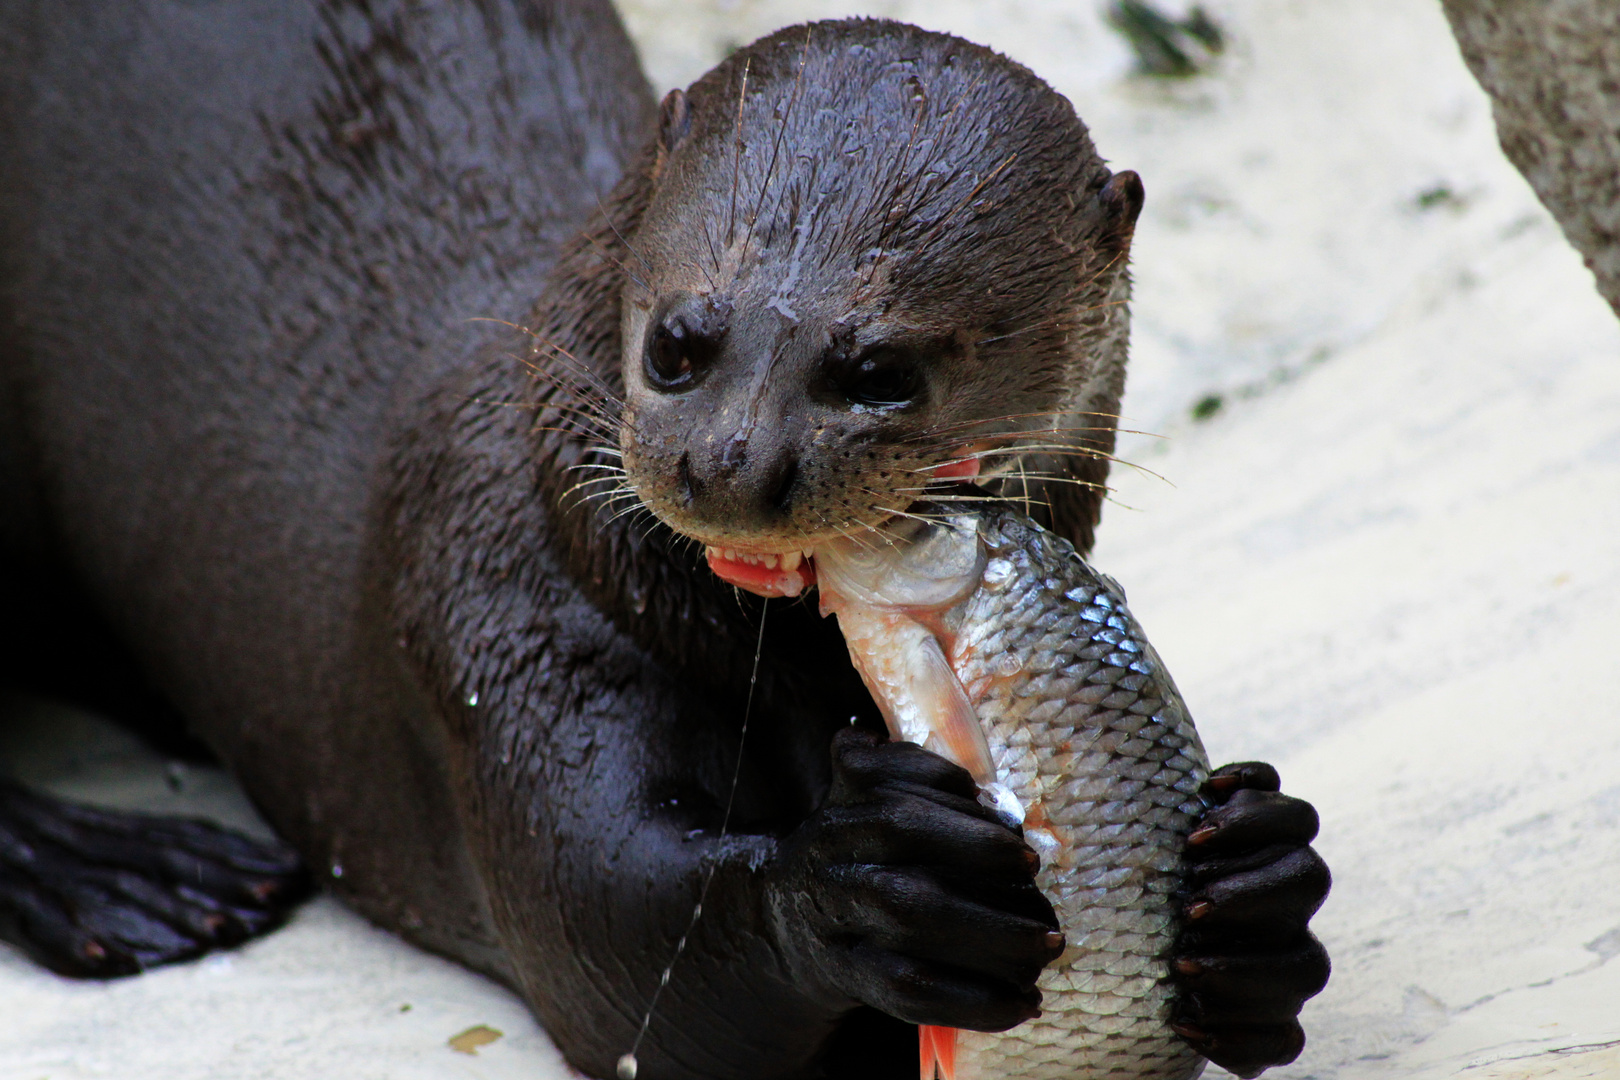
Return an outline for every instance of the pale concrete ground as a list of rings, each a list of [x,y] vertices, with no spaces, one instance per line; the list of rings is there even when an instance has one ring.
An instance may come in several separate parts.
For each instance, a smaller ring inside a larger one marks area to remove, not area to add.
[[[1291,790],[1317,803],[1338,885],[1316,924],[1338,964],[1332,984],[1305,1012],[1311,1043],[1297,1064],[1267,1075],[1301,1080],[1532,1080],[1620,1076],[1620,709],[1620,540],[1620,329],[1546,214],[1496,148],[1486,100],[1464,71],[1436,5],[1408,0],[1247,0],[1216,5],[1237,44],[1215,76],[1168,88],[1125,79],[1128,58],[1085,1],[874,4],[861,9],[960,32],[1018,57],[1072,97],[1106,157],[1142,172],[1150,196],[1136,245],[1137,331],[1128,414],[1166,439],[1130,438],[1121,453],[1173,482],[1121,470],[1096,561],[1118,578],[1180,683],[1214,757],[1273,759]],[[515,999],[490,983],[402,945],[325,899],[306,908],[288,929],[233,955],[105,986],[65,983],[0,952],[0,1080],[286,1078],[565,1077],[555,1053]],[[118,742],[80,737],[11,749],[59,788],[162,809],[191,805],[243,822],[252,814],[223,777],[192,769],[173,792],[160,764]],[[828,3],[633,4],[627,14],[660,86],[692,79],[726,47],[793,20],[848,12]],[[451,1051],[446,1040],[477,1023],[506,1033],[473,1057]],[[1226,403],[1211,421],[1191,422],[1187,406],[1209,392]]]

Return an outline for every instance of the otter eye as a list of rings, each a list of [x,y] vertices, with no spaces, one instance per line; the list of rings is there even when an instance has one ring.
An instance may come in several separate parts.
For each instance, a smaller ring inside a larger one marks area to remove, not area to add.
[[[645,354],[645,368],[648,381],[656,389],[669,392],[683,390],[692,385],[701,366],[706,362],[713,350],[713,342],[678,316],[666,320],[655,326],[649,338]]]
[[[839,381],[839,389],[848,400],[862,405],[891,407],[911,403],[921,391],[923,383],[920,367],[914,358],[890,348],[878,348],[864,355],[847,370]]]

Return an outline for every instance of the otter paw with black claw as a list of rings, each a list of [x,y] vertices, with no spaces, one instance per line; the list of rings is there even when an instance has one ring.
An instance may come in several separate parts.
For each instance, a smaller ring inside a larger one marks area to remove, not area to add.
[[[1033,884],[1038,858],[1021,838],[976,801],[977,790],[967,771],[909,742],[883,742],[870,733],[848,728],[833,740],[834,784],[826,804],[787,840],[771,898],[779,940],[798,974],[849,1002],[862,1002],[908,1022],[992,1031],[1004,1030],[1039,1014],[1040,994],[1033,983],[1041,970],[1061,953],[1064,944],[1053,909]]]
[[[1277,771],[1263,762],[1230,764],[1214,772],[1200,792],[1212,806],[1189,836],[1185,854],[1186,876],[1180,898],[1184,921],[1170,969],[1179,991],[1174,1028],[1200,1053],[1242,1078],[1257,1076],[1266,1068],[1295,1060],[1306,1038],[1296,1019],[1305,1001],[1322,990],[1331,971],[1327,953],[1307,927],[1332,885],[1328,867],[1309,845],[1318,831],[1319,819],[1310,803],[1281,794]]]
[[[277,927],[311,890],[310,879],[292,850],[276,842],[261,842],[201,821],[92,808],[40,794],[8,781],[0,781],[0,936],[49,969],[73,977],[109,979],[230,946]]]

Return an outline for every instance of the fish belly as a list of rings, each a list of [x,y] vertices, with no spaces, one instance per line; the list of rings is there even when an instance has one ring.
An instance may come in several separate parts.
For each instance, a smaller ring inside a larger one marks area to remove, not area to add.
[[[955,1065],[957,1080],[1125,1080],[1187,1080],[1202,1073],[1204,1061],[1171,1030],[1167,958],[1178,930],[1171,895],[1178,886],[1184,840],[1205,807],[1196,792],[1208,775],[1205,753],[1175,687],[1111,581],[1089,570],[1067,543],[1010,514],[980,524],[988,555],[981,588],[965,601],[949,659],[983,726],[997,777],[1025,807],[1025,835],[1042,857],[1037,883],[1056,909],[1068,948],[1040,977],[1043,1015],[1004,1033],[959,1032]]]

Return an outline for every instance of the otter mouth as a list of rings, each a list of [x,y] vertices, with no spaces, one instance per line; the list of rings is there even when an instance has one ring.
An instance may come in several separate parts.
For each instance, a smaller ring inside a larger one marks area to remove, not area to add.
[[[711,571],[728,583],[749,592],[768,597],[798,597],[815,583],[816,577],[811,553],[800,551],[767,553],[712,546],[705,546],[705,554]]]
[[[711,571],[722,580],[733,586],[764,597],[798,597],[817,583],[813,550],[803,550],[767,552],[715,545],[705,545],[705,556]],[[932,479],[942,483],[972,483],[981,477],[980,458],[971,445],[958,450],[951,460],[928,471]]]

